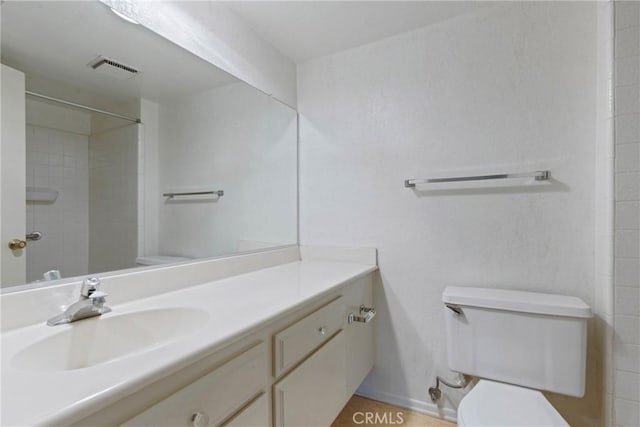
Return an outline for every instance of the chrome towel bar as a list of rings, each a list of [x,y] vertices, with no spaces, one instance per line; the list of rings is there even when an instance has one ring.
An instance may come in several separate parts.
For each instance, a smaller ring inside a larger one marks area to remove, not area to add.
[[[170,199],[181,196],[189,196],[210,195],[218,195],[216,196],[221,197],[225,194],[223,190],[213,190],[211,191],[188,192],[177,192],[163,193],[162,195]]]
[[[506,179],[515,178],[533,178],[537,181],[548,181],[550,178],[550,170],[541,170],[543,171],[538,171],[522,173],[509,173],[458,177],[437,178],[423,179],[408,179],[404,181],[404,186],[407,188],[415,188],[417,184],[443,183],[452,182],[474,181]]]

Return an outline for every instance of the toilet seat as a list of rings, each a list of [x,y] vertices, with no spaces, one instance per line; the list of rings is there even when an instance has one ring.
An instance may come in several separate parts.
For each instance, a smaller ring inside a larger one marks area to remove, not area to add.
[[[471,427],[479,427],[483,426],[492,427],[503,426],[514,427],[518,426],[543,427],[568,427],[569,425],[543,395],[540,391],[487,380],[480,380],[472,390],[464,397],[460,403],[457,416],[458,426]]]

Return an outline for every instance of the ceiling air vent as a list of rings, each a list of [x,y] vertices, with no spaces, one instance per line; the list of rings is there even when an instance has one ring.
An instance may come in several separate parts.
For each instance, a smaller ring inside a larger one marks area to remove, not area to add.
[[[131,66],[123,64],[102,56],[99,56],[88,64],[89,67],[98,72],[109,75],[120,80],[127,80],[141,73],[139,70]]]

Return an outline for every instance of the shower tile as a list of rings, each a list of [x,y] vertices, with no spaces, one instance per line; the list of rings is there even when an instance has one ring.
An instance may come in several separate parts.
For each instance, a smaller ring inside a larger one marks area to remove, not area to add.
[[[615,25],[617,31],[631,26],[637,26],[640,21],[640,2],[632,0],[625,1],[615,1]]]
[[[615,163],[615,168],[616,172],[636,172],[640,170],[640,143],[630,143],[628,144],[620,144],[616,146]],[[640,116],[638,116],[638,120],[640,120]]]
[[[636,85],[640,84],[640,56],[626,56],[628,57],[616,58],[615,75],[615,86],[621,86]]]
[[[622,315],[638,315],[640,312],[640,288],[636,287],[627,287],[617,286],[615,293],[615,313]]]
[[[615,126],[616,144],[625,144],[640,141],[640,114],[630,114],[616,117]]]
[[[636,258],[640,257],[640,230],[618,230],[615,234],[615,257]]]
[[[615,393],[617,397],[624,399],[633,400],[637,401],[640,397],[640,374],[624,371],[617,371],[615,381]]]
[[[615,178],[615,196],[617,201],[628,200],[640,200],[640,173],[618,173]]]
[[[615,57],[618,58],[629,56],[640,55],[640,26],[631,26],[626,28],[616,31],[615,36]]]
[[[640,85],[617,87],[615,90],[615,108],[616,114],[625,114],[640,113]]]
[[[636,258],[617,258],[615,261],[615,282],[616,286],[640,287],[640,259]]]
[[[51,166],[57,166],[59,167],[63,165],[63,156],[60,154],[51,153],[50,155],[49,153],[49,160],[48,164]]]
[[[614,351],[616,367],[622,370],[640,373],[640,345],[627,344],[619,342],[616,342]]]
[[[616,229],[636,229],[640,228],[640,201],[622,201],[616,203],[615,210],[615,225]]]

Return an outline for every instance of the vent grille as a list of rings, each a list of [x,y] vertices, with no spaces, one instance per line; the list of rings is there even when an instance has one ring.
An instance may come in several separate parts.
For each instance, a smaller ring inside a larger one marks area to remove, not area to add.
[[[88,67],[99,73],[105,74],[120,80],[124,80],[132,78],[140,74],[140,71],[134,67],[115,61],[111,59],[103,56],[99,56],[88,64]]]
[[[93,63],[91,66],[94,70],[103,65],[107,64],[111,66],[116,67],[122,70],[135,74],[140,73],[137,69],[127,65],[119,63],[107,58],[99,58],[97,62]]]

